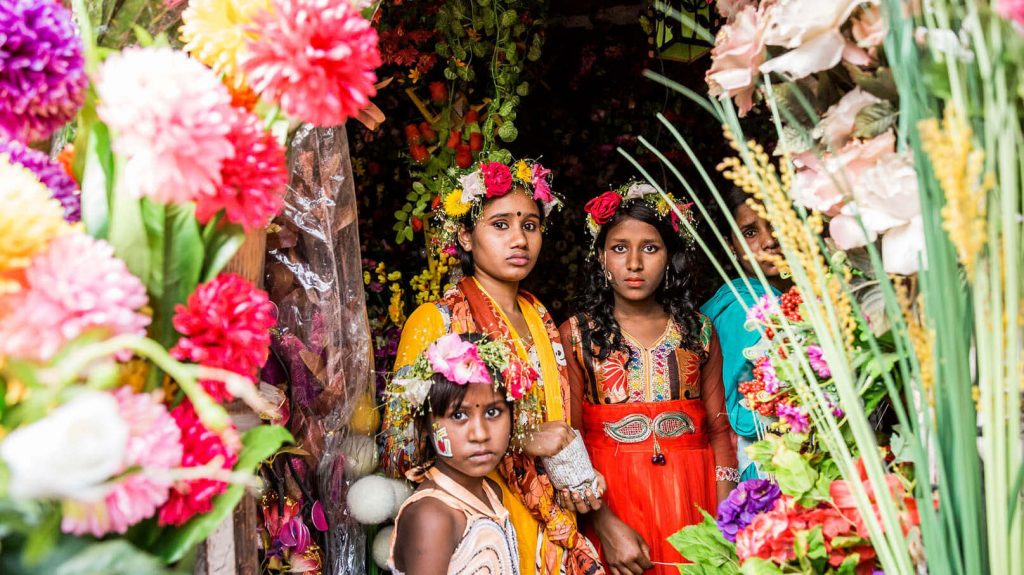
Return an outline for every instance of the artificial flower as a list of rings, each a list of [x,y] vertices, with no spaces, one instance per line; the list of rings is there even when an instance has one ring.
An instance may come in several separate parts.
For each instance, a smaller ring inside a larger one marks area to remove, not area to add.
[[[159,203],[182,203],[196,200],[200,195],[215,195],[221,182],[221,164],[235,152],[228,136],[235,112],[227,89],[210,70],[184,53],[167,48],[129,49],[111,56],[104,62],[96,88],[100,99],[97,111],[100,117],[114,132],[113,150],[127,159],[124,174],[124,184],[134,196],[145,196]]]
[[[279,533],[279,539],[281,544],[285,547],[293,548],[294,552],[301,554],[305,552],[310,543],[311,536],[308,528],[300,517],[295,517],[284,525]]]
[[[486,190],[483,179],[479,170],[473,170],[473,171],[460,177],[459,182],[462,189],[461,199],[464,204],[471,204],[486,194]]]
[[[130,526],[154,515],[159,506],[167,500],[172,481],[161,473],[179,466],[182,457],[181,432],[163,404],[152,394],[135,394],[130,388],[121,387],[112,394],[117,401],[120,418],[128,425],[128,436],[121,471],[128,474],[117,479],[103,498],[97,501],[66,501],[63,507],[62,531],[79,535],[88,533],[97,538],[112,532],[124,534]]]
[[[444,204],[444,209],[447,215],[454,218],[458,218],[468,213],[471,208],[471,205],[463,201],[462,196],[463,194],[461,189],[455,189],[446,196]]]
[[[776,370],[770,356],[765,355],[758,358],[754,363],[753,374],[759,381],[763,383],[765,392],[772,395],[777,394],[781,386],[781,382],[778,378]]]
[[[820,139],[834,150],[839,150],[849,139],[853,133],[856,125],[856,118],[859,112],[870,105],[882,102],[882,100],[858,87],[856,87],[841,98],[838,102],[827,109],[819,123],[812,132],[813,137]]]
[[[656,194],[657,190],[653,186],[648,183],[642,182],[637,182],[630,185],[623,197],[624,200],[640,199],[649,194]]]
[[[131,274],[124,263],[115,256],[113,246],[84,234],[67,234],[51,241],[45,251],[35,257],[25,272],[25,289],[6,296],[0,301],[0,306],[6,313],[0,315],[0,354],[41,361],[49,360],[68,342],[89,331],[101,330],[108,335],[133,334],[143,336],[151,318],[137,311],[148,303],[146,289],[140,280]]]
[[[810,365],[818,376],[826,379],[831,377],[831,372],[827,362],[824,358],[824,353],[821,347],[816,344],[807,345],[806,351]]]
[[[515,178],[523,182],[532,183],[533,177],[533,172],[527,161],[520,160],[515,165]]]
[[[274,0],[272,9],[260,13],[254,19],[246,51],[240,55],[240,67],[252,88],[263,96],[278,103],[285,112],[303,121],[322,126],[342,125],[348,117],[354,117],[370,103],[370,97],[376,94],[374,69],[381,65],[377,33],[349,0]]]
[[[765,44],[790,49],[759,66],[762,73],[778,72],[794,79],[799,79],[820,71],[831,69],[843,59],[858,65],[866,65],[869,61],[864,51],[846,40],[840,29],[852,14],[865,0],[838,0],[827,2],[816,0],[790,0],[773,4],[766,9],[765,16],[768,22],[764,35]],[[879,0],[870,0],[871,4]]]
[[[756,5],[756,0],[716,0],[714,2],[716,11],[724,18],[730,22],[741,12],[748,6]]]
[[[422,405],[429,393],[432,382],[429,380],[414,378],[403,378],[399,377],[393,379],[393,383],[397,390],[397,393],[403,397],[410,405],[415,406]]]
[[[612,219],[622,202],[622,196],[614,191],[607,191],[587,202],[584,207],[584,211],[591,216],[594,222],[598,225],[603,225]]]
[[[233,156],[225,159],[221,169],[221,182],[213,195],[201,195],[196,201],[196,218],[204,224],[223,209],[227,221],[239,224],[247,231],[264,228],[283,206],[288,177],[285,151],[272,134],[264,129],[261,120],[253,114],[240,111],[232,122],[228,137],[234,150]]]
[[[0,454],[10,472],[9,495],[15,498],[65,498],[85,500],[101,498],[106,492],[104,482],[121,470],[127,449],[130,427],[121,417],[117,401],[111,394],[92,390],[84,390],[68,402],[58,407],[41,419],[12,431],[0,442]]]
[[[239,53],[245,50],[247,40],[251,39],[252,33],[247,28],[256,14],[270,8],[270,0],[190,0],[187,7],[182,14],[181,39],[185,43],[184,50],[197,60],[209,66],[219,75],[223,75],[233,89],[244,89],[245,85],[244,75],[238,69]]]
[[[70,223],[74,223],[80,221],[80,213],[81,201],[78,187],[74,180],[59,163],[52,160],[44,153],[30,148],[15,140],[7,140],[0,138],[0,154],[6,154],[10,162],[19,164],[31,171],[50,192],[53,198],[60,202],[64,210],[64,219]]]
[[[451,382],[461,385],[476,383],[491,383],[491,378],[486,365],[479,355],[475,344],[463,340],[459,334],[452,333],[441,337],[429,346],[426,353],[431,366],[435,373],[439,373]]]
[[[776,500],[774,506],[770,511],[757,514],[749,524],[736,534],[736,552],[741,564],[749,558],[756,557],[781,565],[795,558],[793,542],[794,534],[789,518],[797,505],[791,497],[783,495]]]
[[[853,16],[851,32],[858,46],[862,48],[874,48],[882,44],[888,31],[888,26],[881,12],[881,8],[876,4],[871,4],[864,7]]]
[[[997,0],[995,8],[997,13],[1003,17],[1014,22],[1019,26],[1024,26],[1024,0]]]
[[[536,200],[541,201],[544,207],[545,217],[549,215],[555,204],[555,198],[552,194],[548,178],[551,174],[551,170],[548,169],[536,162],[532,167],[532,183],[534,188],[533,197]]]
[[[913,527],[919,525],[920,521],[916,501],[910,491],[905,488],[899,476],[890,473],[885,475],[885,483],[891,497],[896,504],[902,529],[905,535]],[[859,509],[852,485],[853,481],[837,480],[830,485],[829,493],[835,506],[852,520],[859,536],[866,539],[870,536],[866,523]],[[881,513],[878,506],[878,494],[872,482],[868,479],[862,460],[858,459],[857,466],[860,476],[860,480],[876,518],[881,522]]]
[[[808,431],[810,426],[809,418],[806,412],[802,409],[788,402],[779,402],[776,406],[776,414],[780,419],[783,424],[787,425],[790,431],[796,433],[804,433]]]
[[[745,116],[753,106],[753,95],[755,90],[760,67],[764,61],[765,57],[763,12],[747,5],[729,24],[721,27],[711,53],[712,65],[705,75],[711,96],[735,97],[740,117]]]
[[[197,288],[189,297],[186,304],[176,306],[173,325],[182,336],[170,351],[175,358],[193,362],[206,367],[220,368],[251,378],[255,377],[258,370],[267,360],[271,341],[270,330],[276,323],[275,307],[265,292],[237,274],[223,274]],[[202,385],[218,402],[233,398],[222,381],[202,380]]]
[[[728,497],[720,502],[718,507],[716,522],[725,539],[732,542],[736,542],[736,534],[752,522],[756,515],[772,508],[781,494],[779,486],[768,479],[753,479],[741,483],[730,493]]]
[[[46,248],[50,240],[57,236],[69,232],[72,228],[64,221],[61,204],[52,198],[50,192],[29,169],[10,161],[7,154],[0,153],[0,204],[3,208],[0,212],[0,287],[0,294],[18,289],[22,273],[36,253]]]
[[[512,188],[512,173],[508,166],[499,162],[489,162],[481,165],[479,170],[482,176],[487,198],[501,197],[507,194]]]
[[[511,361],[502,373],[502,380],[509,396],[514,400],[518,400],[524,397],[532,388],[534,384],[539,378],[539,376],[532,366],[525,362],[519,361]]]
[[[212,471],[232,469],[237,461],[240,446],[236,432],[232,426],[221,435],[212,432],[203,425],[190,401],[185,399],[170,414],[181,431],[182,453],[179,467],[190,468],[210,466]],[[212,507],[213,498],[227,490],[228,484],[214,476],[176,482],[171,490],[169,499],[160,509],[158,519],[160,525],[181,526],[193,516],[209,512]]]
[[[72,118],[84,101],[87,78],[85,73],[82,45],[70,12],[58,2],[50,0],[0,0],[0,107],[0,135],[23,141],[30,141],[48,138],[52,133]]]
[[[923,220],[921,215],[917,215],[906,223],[889,229],[882,238],[882,252],[883,268],[887,273],[903,275],[911,275],[919,271],[922,264],[927,264],[926,250]]]
[[[834,154],[827,154],[819,160],[813,153],[803,153],[793,158],[796,170],[790,190],[790,194],[795,201],[809,209],[819,211],[831,216],[837,216],[846,197],[853,194],[861,175],[887,155],[894,153],[896,140],[894,132],[890,130],[869,140],[854,139]]]

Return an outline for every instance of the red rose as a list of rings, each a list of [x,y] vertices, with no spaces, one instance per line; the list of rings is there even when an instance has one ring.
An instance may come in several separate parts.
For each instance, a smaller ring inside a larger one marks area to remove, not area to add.
[[[491,198],[504,196],[510,191],[512,184],[512,176],[511,171],[508,166],[497,162],[488,162],[480,167],[483,178],[486,192],[486,197]]]
[[[470,135],[470,147],[472,151],[476,152],[482,150],[483,146],[483,137],[482,133],[477,132]]]
[[[421,232],[423,228],[423,224],[422,219],[414,215],[411,219],[411,226],[414,232],[417,233]]]
[[[598,225],[602,225],[606,223],[614,216],[622,201],[622,197],[616,192],[612,191],[608,191],[590,200],[584,207],[584,211],[592,216],[594,220]]]
[[[415,162],[422,164],[425,163],[429,160],[430,155],[426,147],[421,144],[413,144],[410,148],[410,154]]]
[[[450,134],[446,144],[447,148],[454,150],[458,147],[461,142],[461,133],[457,131],[452,131]]]
[[[474,124],[478,123],[479,116],[478,112],[474,109],[470,109],[466,114],[464,118],[465,123],[470,124]]]
[[[419,132],[427,142],[433,142],[437,140],[437,135],[435,131],[431,128],[430,124],[426,122],[422,122],[419,126]]]
[[[417,125],[413,124],[409,124],[405,126],[405,135],[408,143],[412,144],[419,143],[421,136]]]
[[[456,150],[455,161],[459,168],[465,169],[470,167],[473,163],[473,157],[469,144],[459,144]]]
[[[432,101],[436,103],[442,103],[447,99],[448,95],[447,87],[445,83],[438,81],[429,83],[429,90]]]

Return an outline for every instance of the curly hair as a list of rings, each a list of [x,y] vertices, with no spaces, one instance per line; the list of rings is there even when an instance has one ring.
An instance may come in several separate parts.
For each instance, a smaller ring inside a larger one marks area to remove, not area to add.
[[[633,201],[618,210],[610,221],[603,225],[595,241],[595,249],[602,249],[609,231],[624,219],[633,219],[652,225],[659,233],[668,250],[669,264],[667,271],[667,282],[663,282],[656,290],[655,297],[682,330],[682,346],[697,353],[702,361],[707,357],[700,339],[702,324],[698,310],[699,306],[693,269],[695,258],[694,252],[686,247],[667,219],[659,217],[656,211],[644,202]],[[585,346],[596,346],[598,359],[603,360],[614,350],[627,350],[620,326],[614,316],[614,292],[605,279],[603,268],[596,257],[590,257],[584,265],[583,288],[573,303],[574,312],[580,324]]]

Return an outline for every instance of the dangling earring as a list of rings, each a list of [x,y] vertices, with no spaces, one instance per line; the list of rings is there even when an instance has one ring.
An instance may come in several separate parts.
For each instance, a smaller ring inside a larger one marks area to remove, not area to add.
[[[606,289],[611,287],[613,281],[613,277],[610,271],[606,270],[604,272],[604,286]]]
[[[666,268],[664,276],[665,279],[664,284],[664,288],[666,291],[669,287],[669,275],[670,269],[671,268],[667,267]]]

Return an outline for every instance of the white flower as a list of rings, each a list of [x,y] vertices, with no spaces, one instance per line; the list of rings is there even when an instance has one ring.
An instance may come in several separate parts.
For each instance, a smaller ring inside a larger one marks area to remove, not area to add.
[[[474,171],[459,178],[460,184],[462,188],[462,194],[461,199],[463,203],[470,204],[485,195],[486,191],[479,169]]]
[[[817,127],[813,131],[813,136],[829,144],[833,150],[839,150],[847,141],[853,133],[856,125],[856,117],[861,110],[873,104],[882,102],[882,100],[858,87],[843,96],[837,103],[828,108]]]
[[[110,394],[99,392],[85,392],[40,420],[15,430],[0,445],[0,455],[10,470],[10,494],[16,498],[65,498],[83,501],[97,500],[106,494],[106,489],[103,484],[122,469],[130,429],[121,417],[116,399]]]
[[[923,265],[927,263],[925,255],[925,242],[922,217],[918,215],[905,224],[891,229],[885,234],[882,240],[882,252],[883,268],[887,273],[909,275],[917,272],[919,267],[919,257]]]
[[[769,24],[764,36],[765,44],[791,49],[759,66],[762,73],[780,72],[794,79],[798,79],[835,66],[843,59],[862,65],[868,63],[867,53],[846,40],[840,30],[855,9],[862,4],[863,0],[783,0],[770,6],[766,14]],[[871,0],[868,4],[876,4],[879,0]]]
[[[415,408],[422,405],[428,395],[432,382],[429,380],[406,378],[397,378],[393,380],[395,384],[401,387],[400,395]]]
[[[657,193],[656,189],[648,183],[635,183],[629,187],[624,197],[624,200],[628,200],[632,199],[641,198],[646,195]]]

